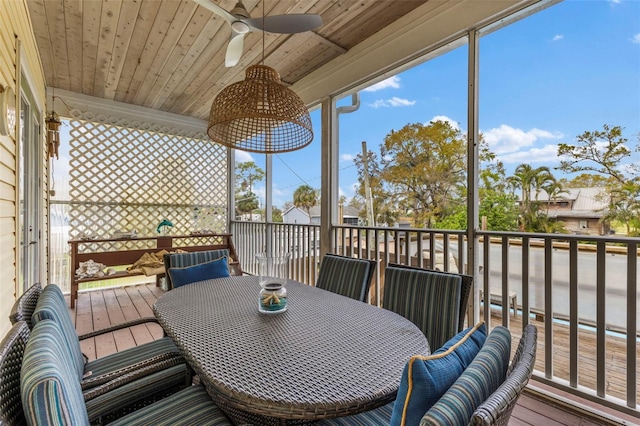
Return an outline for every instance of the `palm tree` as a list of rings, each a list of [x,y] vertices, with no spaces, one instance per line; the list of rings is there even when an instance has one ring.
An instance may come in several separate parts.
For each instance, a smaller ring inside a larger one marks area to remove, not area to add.
[[[318,191],[314,189],[310,186],[306,184],[299,186],[294,192],[293,197],[294,205],[299,208],[303,208],[307,213],[310,219],[310,209],[318,204]]]
[[[529,164],[523,163],[515,168],[514,175],[506,179],[513,189],[521,189],[521,218],[523,222],[523,226],[525,230],[530,230],[539,228],[538,223],[540,215],[537,207],[537,203],[540,191],[546,188],[550,188],[557,183],[557,181],[548,167],[543,166],[534,168]],[[536,206],[531,200],[531,195],[535,190],[535,196]]]

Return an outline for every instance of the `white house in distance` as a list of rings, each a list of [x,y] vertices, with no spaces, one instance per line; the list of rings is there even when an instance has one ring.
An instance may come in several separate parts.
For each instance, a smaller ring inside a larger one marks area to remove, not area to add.
[[[283,223],[300,224],[320,224],[320,206],[315,206],[310,209],[310,215],[303,209],[293,206],[283,212]],[[349,225],[359,225],[359,213],[358,209],[351,206],[344,206],[342,209],[342,223]]]

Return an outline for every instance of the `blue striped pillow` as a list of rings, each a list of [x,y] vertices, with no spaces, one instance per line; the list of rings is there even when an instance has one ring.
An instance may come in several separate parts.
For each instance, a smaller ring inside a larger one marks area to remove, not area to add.
[[[485,342],[486,336],[486,324],[481,322],[459,333],[448,341],[443,346],[430,356],[413,356],[408,362],[403,372],[391,419],[391,426],[405,426],[418,425],[423,415],[428,411],[459,377],[465,369],[472,361]]]
[[[504,382],[509,361],[511,346],[511,335],[509,329],[499,325],[489,334],[484,345],[475,358],[451,387],[433,406],[423,417],[420,426],[468,425],[475,409],[484,401]]]
[[[192,266],[181,268],[169,268],[168,272],[171,278],[172,284],[174,288],[187,284],[199,281],[210,279],[226,277],[230,276],[228,264],[226,255],[218,259]]]

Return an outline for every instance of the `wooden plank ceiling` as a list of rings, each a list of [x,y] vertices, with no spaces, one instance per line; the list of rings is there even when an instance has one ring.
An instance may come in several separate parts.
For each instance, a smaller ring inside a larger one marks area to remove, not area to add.
[[[278,70],[284,83],[291,84],[355,46],[389,24],[423,4],[428,0],[266,0],[264,6],[260,0],[243,0],[244,5],[253,18],[268,15],[299,13],[313,13],[321,15],[324,24],[316,30],[292,35],[255,32],[245,35],[243,56],[236,66],[229,68],[224,67],[225,50],[232,30],[224,19],[189,0],[27,0],[28,6],[48,86],[207,120],[211,103],[218,92],[232,82],[243,79],[247,66],[262,62],[264,41],[264,64]],[[236,0],[211,0],[229,11],[234,7]]]

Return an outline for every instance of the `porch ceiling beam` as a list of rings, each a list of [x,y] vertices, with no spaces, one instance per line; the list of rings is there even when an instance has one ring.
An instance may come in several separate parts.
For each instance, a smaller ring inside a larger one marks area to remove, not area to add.
[[[462,0],[457,2],[445,1],[429,1],[385,28],[359,45],[298,81],[292,88],[307,104],[314,104],[324,96],[339,94],[407,63],[442,45],[449,43],[466,34],[468,30],[488,24],[500,18],[537,2],[537,0],[502,0],[488,1]]]

